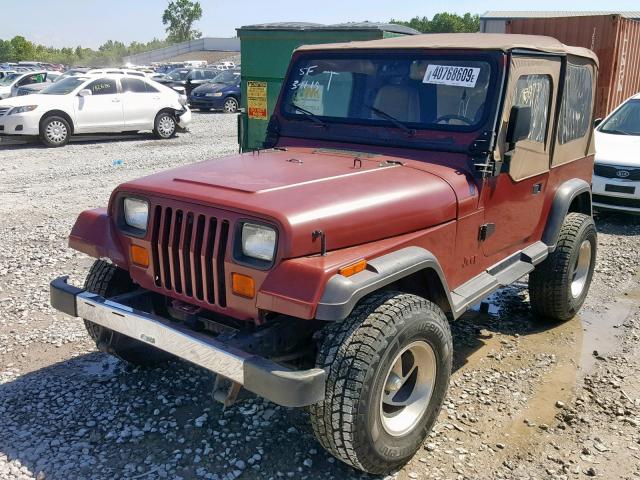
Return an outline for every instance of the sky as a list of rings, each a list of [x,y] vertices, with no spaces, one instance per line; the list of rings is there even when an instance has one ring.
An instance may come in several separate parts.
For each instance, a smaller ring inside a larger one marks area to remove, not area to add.
[[[166,35],[161,20],[162,13],[169,0],[109,0],[105,1],[69,0],[0,0],[1,39],[9,39],[16,35],[21,35],[34,42],[57,47],[80,45],[95,48],[109,39],[118,40],[128,43],[135,41],[145,42],[155,37],[163,39]],[[415,16],[432,16],[436,13],[445,11],[461,14],[467,12],[481,14],[488,10],[501,10],[526,9],[532,5],[528,2],[516,3],[512,0],[460,0],[446,1],[406,0],[242,0],[228,1],[200,0],[203,10],[203,18],[194,26],[206,36],[235,37],[235,28],[244,25],[281,21],[303,21],[321,23],[341,23],[351,21],[387,21],[391,19],[408,19]],[[537,0],[534,7],[539,10],[640,10],[639,0],[612,0],[607,2],[591,0],[574,0],[561,2],[550,0]]]

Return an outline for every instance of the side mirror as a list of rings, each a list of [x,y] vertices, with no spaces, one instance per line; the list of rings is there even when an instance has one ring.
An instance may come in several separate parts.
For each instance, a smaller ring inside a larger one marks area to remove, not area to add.
[[[603,120],[603,118],[596,118],[593,123],[594,128],[598,127],[602,122]]]
[[[81,97],[91,96],[92,95],[92,91],[89,89],[83,89],[79,91],[78,95]]]
[[[510,112],[509,121],[506,136],[506,142],[510,150],[514,148],[516,143],[521,140],[527,138],[531,129],[532,111],[530,106],[513,106]]]

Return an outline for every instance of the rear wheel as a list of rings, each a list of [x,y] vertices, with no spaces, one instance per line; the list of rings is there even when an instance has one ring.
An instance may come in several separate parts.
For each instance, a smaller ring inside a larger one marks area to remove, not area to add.
[[[153,131],[157,138],[168,139],[172,137],[176,134],[177,128],[177,123],[175,117],[172,113],[166,112],[160,112],[156,117],[154,123],[154,129]]]
[[[559,322],[571,319],[579,310],[585,301],[592,280],[595,264],[597,244],[597,234],[595,225],[592,217],[584,214],[571,212],[567,215],[561,228],[556,248],[529,276],[529,289],[531,306],[534,313],[543,319]]]
[[[41,121],[39,137],[44,145],[50,147],[60,147],[67,144],[71,135],[71,128],[68,121],[64,117],[52,115],[45,118]]]
[[[90,336],[94,341],[99,350],[112,355],[134,365],[141,366],[152,366],[169,359],[171,355],[139,341],[84,319],[85,326]],[[134,286],[128,272],[104,261],[98,259],[93,265],[85,281],[85,289],[90,292],[105,297],[110,297],[132,291]]]
[[[334,323],[327,328],[315,365],[328,371],[324,402],[310,406],[311,422],[315,434],[322,446],[339,459],[356,468],[374,474],[385,474],[402,466],[415,454],[434,424],[447,391],[451,371],[452,341],[448,323],[444,314],[438,306],[417,296],[394,292],[381,292],[366,299],[343,321]]]
[[[238,100],[233,97],[228,97],[225,101],[223,107],[224,112],[227,113],[236,113],[239,107]]]

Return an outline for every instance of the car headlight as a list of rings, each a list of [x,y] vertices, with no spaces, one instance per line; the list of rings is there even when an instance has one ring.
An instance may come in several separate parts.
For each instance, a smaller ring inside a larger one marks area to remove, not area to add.
[[[242,227],[241,238],[242,253],[244,256],[269,262],[273,261],[275,253],[276,241],[276,231],[272,228],[261,225],[249,223],[244,223]]]
[[[35,110],[37,107],[37,105],[27,105],[25,106],[21,106],[12,108],[9,112],[8,115],[18,114],[23,113],[29,112]]]
[[[136,198],[125,197],[123,202],[124,206],[124,222],[129,226],[142,231],[146,231],[147,227],[149,212],[149,205],[147,201]]]
[[[180,94],[179,97],[179,102],[182,106],[186,106],[188,102],[188,98],[186,95],[182,94]]]
[[[224,94],[221,92],[209,92],[211,93],[206,93],[205,96],[210,97],[220,97]]]

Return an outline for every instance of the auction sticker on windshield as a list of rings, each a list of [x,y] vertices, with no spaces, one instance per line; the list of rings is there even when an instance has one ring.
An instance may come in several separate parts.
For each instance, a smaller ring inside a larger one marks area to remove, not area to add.
[[[264,120],[268,120],[267,103],[267,82],[253,81],[247,81],[247,97],[248,117],[253,119]]]
[[[475,87],[481,69],[477,67],[449,66],[445,65],[436,65],[430,64],[427,68],[423,79],[423,83],[467,87]]]

